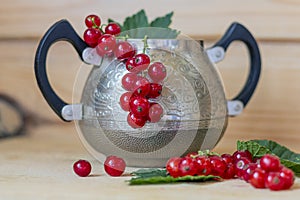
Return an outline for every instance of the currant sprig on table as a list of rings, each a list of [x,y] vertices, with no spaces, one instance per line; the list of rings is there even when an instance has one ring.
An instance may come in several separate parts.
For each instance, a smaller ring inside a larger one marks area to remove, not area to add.
[[[102,57],[107,56],[114,56],[119,60],[125,63],[126,68],[128,72],[122,77],[121,82],[122,86],[127,92],[123,93],[120,98],[120,105],[123,110],[128,112],[127,121],[132,128],[142,128],[147,122],[154,123],[159,122],[164,113],[163,108],[158,102],[158,98],[160,97],[163,87],[162,83],[166,76],[166,68],[164,64],[160,62],[151,62],[151,59],[145,52],[148,47],[147,42],[147,35],[144,39],[144,47],[142,52],[138,53],[136,48],[126,40],[119,40],[118,36],[121,32],[120,26],[116,23],[112,22],[107,25],[101,25],[101,19],[96,15],[90,15],[85,18],[85,23],[87,27],[84,33],[84,40],[90,47],[95,48],[98,55]]]

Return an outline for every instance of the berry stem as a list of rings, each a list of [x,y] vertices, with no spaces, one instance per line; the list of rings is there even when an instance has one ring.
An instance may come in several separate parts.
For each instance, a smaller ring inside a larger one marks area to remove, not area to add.
[[[106,32],[102,30],[104,30],[104,27],[108,26],[106,25],[108,24],[103,24],[98,28],[104,33]]]
[[[99,29],[98,25],[96,24],[95,19],[93,16],[91,19],[93,24],[93,28],[94,27]]]
[[[149,47],[147,41],[148,37],[149,36],[145,35],[143,41],[144,45],[143,52],[145,54],[147,48]]]
[[[118,39],[126,41],[128,40],[129,36],[127,33],[126,36],[116,36],[116,39]]]

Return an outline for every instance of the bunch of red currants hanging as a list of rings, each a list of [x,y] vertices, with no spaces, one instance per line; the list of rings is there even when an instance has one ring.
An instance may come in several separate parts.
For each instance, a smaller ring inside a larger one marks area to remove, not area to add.
[[[151,65],[149,56],[143,53],[140,53],[131,58],[128,59],[126,63],[126,68],[129,72],[123,76],[122,81],[122,87],[128,91],[121,95],[120,99],[120,103],[121,107],[124,111],[129,111],[127,118],[128,124],[133,128],[140,128],[144,126],[146,122],[154,123],[159,122],[163,115],[163,109],[161,105],[157,101],[161,95],[163,86],[162,87],[162,82],[166,76],[166,67],[160,62],[153,62]]]
[[[235,151],[232,155],[228,154],[216,155],[200,155],[197,153],[192,153],[182,158],[180,157],[176,157],[169,159],[166,165],[166,168],[169,174],[173,177],[179,177],[188,175],[192,176],[197,175],[212,175],[219,176],[224,179],[228,179],[239,178],[249,183],[256,188],[268,188],[271,190],[285,190],[290,188],[294,182],[294,174],[292,170],[282,165],[278,157],[273,155],[267,154],[258,159],[254,159],[249,151]]]
[[[110,23],[106,25],[101,25],[101,19],[96,15],[90,15],[85,18],[85,23],[87,27],[84,33],[84,41],[91,47],[96,49],[98,55],[102,57],[107,56],[114,56],[125,64],[128,71],[122,78],[121,82],[122,86],[127,92],[123,93],[120,98],[120,105],[123,110],[129,112],[127,119],[128,124],[133,128],[142,128],[147,122],[154,123],[159,122],[163,115],[163,108],[157,101],[161,95],[163,86],[162,83],[166,76],[167,71],[163,63],[159,62],[151,62],[150,57],[144,52],[138,53],[134,46],[126,40],[118,40],[118,36],[121,32],[120,26],[116,23]],[[144,50],[146,45],[146,41],[144,41]]]

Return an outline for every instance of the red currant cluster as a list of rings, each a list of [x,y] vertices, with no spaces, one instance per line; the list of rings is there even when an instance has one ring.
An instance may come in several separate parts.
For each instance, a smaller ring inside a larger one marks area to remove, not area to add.
[[[136,53],[134,48],[129,42],[123,41],[117,42],[116,36],[118,36],[121,32],[120,26],[116,23],[110,23],[106,25],[101,25],[101,19],[96,15],[90,15],[85,18],[85,23],[87,27],[84,33],[83,37],[85,42],[91,47],[96,49],[98,55],[102,57],[106,55],[115,55],[119,59],[126,59],[132,57]]]
[[[127,121],[130,126],[134,128],[140,128],[144,126],[147,121],[154,123],[158,122],[163,115],[163,110],[162,106],[158,102],[154,103],[157,98],[161,95],[162,89],[162,85],[160,84],[166,76],[166,69],[164,65],[159,62],[155,62],[150,65],[150,59],[148,55],[143,53],[135,55],[134,57],[128,59],[126,63],[126,69],[130,72],[123,76],[122,81],[122,86],[127,92],[120,96],[120,105],[124,111],[129,111]],[[148,74],[149,78],[146,77]]]
[[[104,164],[104,169],[107,174],[111,176],[121,176],[124,172],[126,167],[126,163],[125,162],[122,158],[115,156],[108,156],[105,161]],[[81,177],[85,177],[89,175],[91,173],[92,167],[90,163],[88,161],[84,160],[79,160],[73,164],[73,170],[77,175]]]
[[[215,155],[200,155],[197,153],[191,153],[184,157],[176,157],[169,159],[166,165],[166,168],[169,174],[173,177],[179,177],[189,175],[193,176],[196,175],[214,175],[226,179],[239,178],[248,182],[255,188],[268,188],[271,190],[283,190],[288,189],[294,184],[294,175],[293,171],[281,165],[278,157],[268,154],[265,155],[259,159],[253,159],[251,153],[248,151],[237,151],[232,154],[222,154],[221,156]]]
[[[121,108],[125,111],[130,111],[127,117],[127,121],[130,126],[134,128],[140,128],[144,126],[147,121],[154,123],[158,122],[161,118],[163,114],[163,109],[161,105],[155,101],[161,95],[162,89],[162,82],[166,76],[166,67],[160,62],[155,62],[151,63],[149,56],[144,53],[137,54],[137,51],[132,44],[126,41],[117,41],[116,37],[120,34],[121,30],[119,25],[115,23],[110,23],[106,25],[104,30],[102,30],[101,21],[97,15],[90,15],[86,17],[85,22],[86,26],[88,27],[84,33],[84,41],[91,47],[96,48],[97,54],[102,57],[108,55],[113,55],[118,59],[126,64],[126,68],[129,72],[122,77],[122,87],[128,91],[121,95],[120,100]],[[146,43],[144,47],[145,50]]]

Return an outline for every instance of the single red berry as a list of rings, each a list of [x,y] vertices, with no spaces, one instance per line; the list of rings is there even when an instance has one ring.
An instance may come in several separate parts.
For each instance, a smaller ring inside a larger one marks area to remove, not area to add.
[[[111,176],[121,176],[124,172],[126,167],[126,163],[125,162],[122,158],[115,156],[108,156],[105,161],[104,164],[104,168],[107,174]]]
[[[252,155],[248,150],[242,151],[244,150],[238,151],[240,150],[236,151],[235,151],[232,156],[233,160],[234,164],[235,163],[242,158],[247,158],[251,163],[253,160]]]
[[[91,171],[92,168],[90,163],[88,161],[84,160],[79,160],[73,164],[73,170],[77,175],[81,177],[85,177],[89,175]]]
[[[221,176],[224,174],[227,168],[227,166],[225,162],[223,161],[221,157],[217,156],[211,156],[210,158],[210,162],[212,167],[212,171],[211,173],[212,175]]]
[[[280,172],[276,171],[278,172],[271,172],[273,171],[269,172],[266,176],[265,180],[265,184],[266,188],[269,188],[270,190],[279,191],[277,190],[282,190],[284,189],[284,185],[285,183],[283,179],[280,175]]]
[[[130,110],[135,116],[140,117],[145,116],[147,117],[149,113],[150,104],[148,100],[146,98],[139,96],[133,96],[130,100],[129,104],[130,108]]]
[[[206,156],[199,156],[195,158],[197,165],[197,174],[200,175],[210,175],[212,170],[212,166],[210,160],[210,158]]]
[[[115,56],[120,60],[124,59],[128,59],[134,56],[136,52],[135,48],[130,43],[126,41],[120,41],[119,43],[118,41],[114,54],[115,52]]]
[[[100,30],[93,28],[89,28],[85,30],[83,37],[84,37],[84,41],[91,47],[93,47],[93,48],[97,46],[99,38],[100,38],[102,34]]]
[[[160,121],[161,117],[162,119],[163,113],[163,109],[161,105],[157,103],[155,103],[151,105],[149,109],[149,121],[153,123],[155,123],[159,121]]]
[[[269,155],[271,154],[267,154],[265,155],[260,158],[260,162],[259,163],[261,168],[266,171],[268,172],[273,171],[278,171],[280,168],[280,161],[278,157],[277,156]]]
[[[142,128],[145,124],[147,120],[147,118],[142,116],[143,117],[136,116],[132,113],[130,112],[127,117],[127,122],[131,127],[135,129],[138,128]]]
[[[146,97],[149,93],[151,89],[150,84],[147,78],[141,76],[137,76],[136,83],[135,81],[133,95],[135,96],[139,96]]]
[[[85,23],[88,28],[96,28],[100,27],[101,23],[101,20],[99,16],[92,14],[93,15],[88,15],[85,19]]]
[[[236,172],[237,177],[242,178],[243,175],[249,163],[251,163],[248,158],[244,157],[240,158],[235,164]]]
[[[180,175],[180,171],[179,166],[181,162],[182,158],[178,157],[173,157],[169,159],[166,164],[166,169],[170,175],[171,176],[175,178],[179,177]]]
[[[129,73],[125,74],[122,78],[121,83],[122,81],[122,86],[125,90],[129,91],[133,91],[136,87],[135,85],[137,81],[138,77],[136,74],[132,73]]]
[[[255,163],[250,163],[246,165],[244,171],[243,169],[242,179],[246,181],[247,182],[249,182],[249,180],[253,173],[256,168],[258,168],[257,164]]]
[[[139,71],[135,72],[134,67],[135,69],[135,62],[134,57],[130,57],[132,58],[128,58],[125,65],[126,65],[126,69],[130,72],[136,73]]]
[[[197,174],[197,167],[195,162],[194,162],[192,158],[188,157],[183,157],[179,165],[180,176],[188,176],[186,175],[195,176],[193,175]]]
[[[132,96],[132,92],[126,92],[122,94],[120,98],[120,104],[121,108],[125,111],[129,111],[130,109],[129,103],[130,99]]]
[[[266,172],[262,169],[260,168],[256,168],[253,172],[249,180],[249,182],[253,187],[258,188],[265,188],[265,182]]]
[[[163,81],[165,78],[167,73],[166,68],[161,62],[154,62],[154,63],[150,65],[148,70],[148,74],[153,81],[158,83],[159,82]]]
[[[280,176],[282,179],[284,183],[284,185],[283,189],[288,189],[293,185],[295,178],[294,173],[291,169],[284,167],[282,167],[280,171]]]
[[[97,52],[100,56],[111,55],[113,54],[116,47],[117,46],[116,39],[113,35],[105,34],[101,36],[98,41],[98,45],[96,46],[96,50]]]
[[[150,63],[150,59],[148,55],[141,53],[142,54],[138,54],[131,58],[126,62],[126,69],[131,72],[136,73],[138,73],[142,71],[147,69]]]
[[[154,83],[150,83],[150,90],[148,94],[148,98],[155,98],[160,96],[162,92],[162,85],[160,84]]]
[[[225,171],[221,176],[222,178],[227,179],[231,179],[235,177],[236,173],[235,167],[233,163],[229,163],[228,165],[227,163],[227,167]]]
[[[148,55],[141,53],[142,54],[138,54],[134,57],[135,61],[135,65],[138,71],[142,71],[147,69],[150,63],[150,59]]]
[[[228,164],[233,163],[233,159],[231,155],[229,154],[225,154],[227,153],[223,154],[222,153],[221,157],[224,162],[228,165]]]
[[[108,24],[105,28],[105,34],[118,35],[120,34],[121,30],[120,26],[116,23],[111,22],[111,23]]]
[[[137,76],[136,82],[134,83],[133,90],[133,95],[135,96],[139,96],[146,97],[149,93],[151,89],[150,84],[147,78],[141,76]]]

